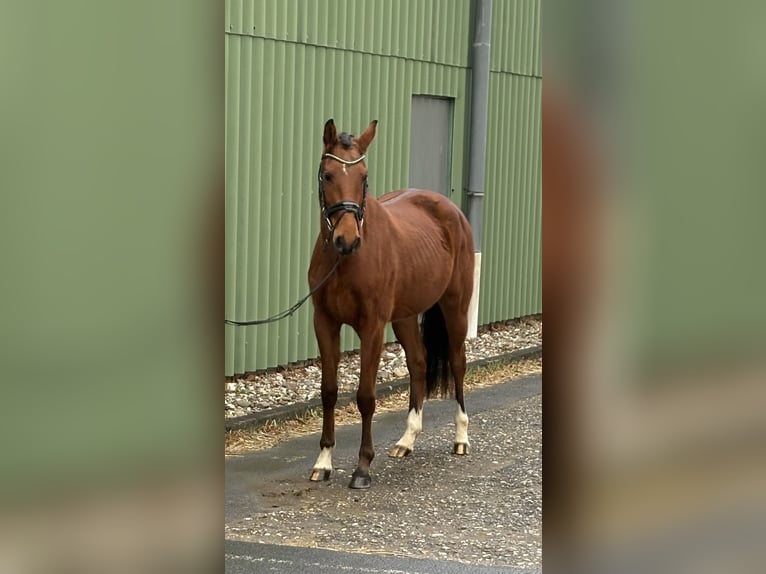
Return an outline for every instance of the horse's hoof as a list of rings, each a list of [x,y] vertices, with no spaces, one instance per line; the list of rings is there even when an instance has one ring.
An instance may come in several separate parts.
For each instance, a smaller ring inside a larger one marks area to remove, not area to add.
[[[331,472],[331,470],[327,469],[314,469],[310,477],[310,481],[316,482],[325,481],[329,480]]]
[[[355,470],[350,481],[349,488],[356,489],[369,489],[371,485],[371,479],[369,473],[365,473],[359,470]]]
[[[412,449],[403,446],[397,445],[390,450],[389,456],[395,458],[402,458],[408,456],[412,451]]]
[[[455,443],[453,447],[452,453],[458,455],[464,455],[468,454],[469,450],[469,445],[466,443]]]

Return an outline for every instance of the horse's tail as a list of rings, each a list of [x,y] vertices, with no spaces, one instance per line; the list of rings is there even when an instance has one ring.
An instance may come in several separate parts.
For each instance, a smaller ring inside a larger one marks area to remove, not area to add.
[[[445,396],[449,394],[452,381],[449,363],[449,337],[443,313],[437,302],[422,315],[421,330],[426,352],[426,393],[428,397],[438,394]]]

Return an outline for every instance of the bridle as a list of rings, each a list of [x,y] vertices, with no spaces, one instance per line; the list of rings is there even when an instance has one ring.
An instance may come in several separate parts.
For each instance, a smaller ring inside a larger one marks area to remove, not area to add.
[[[366,159],[366,153],[353,160],[346,160],[332,154],[326,153],[321,157],[318,175],[319,185],[319,199],[322,212],[328,227],[329,233],[325,240],[326,245],[335,227],[330,219],[333,214],[340,212],[344,214],[348,212],[353,213],[360,231],[363,223],[368,187],[366,177],[363,183],[363,197],[361,205],[351,201],[341,201],[329,207],[326,206],[323,181],[322,162],[325,158],[333,159],[345,165],[354,165]],[[225,324],[239,326],[259,325],[274,322],[290,316],[314,294],[325,285],[338,268],[344,257],[338,256],[328,273],[303,297],[290,308],[264,319],[245,321],[237,321],[225,319]]]
[[[335,227],[346,212],[353,213],[360,231],[363,225],[368,185],[366,177],[363,183],[363,196],[361,205],[352,201],[341,201],[328,207],[326,204],[322,166],[323,160],[329,158],[337,161],[345,165],[354,165],[362,161],[366,158],[366,154],[361,155],[360,157],[353,160],[347,160],[326,152],[321,158],[318,173],[318,180],[319,200],[322,213],[331,236]],[[344,212],[335,224],[332,223],[331,216],[339,212]]]

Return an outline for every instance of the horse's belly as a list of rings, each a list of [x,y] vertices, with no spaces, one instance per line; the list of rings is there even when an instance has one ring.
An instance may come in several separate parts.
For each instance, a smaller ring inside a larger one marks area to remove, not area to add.
[[[450,277],[437,274],[404,283],[397,290],[391,320],[400,320],[424,312],[433,306],[439,300],[446,290]]]

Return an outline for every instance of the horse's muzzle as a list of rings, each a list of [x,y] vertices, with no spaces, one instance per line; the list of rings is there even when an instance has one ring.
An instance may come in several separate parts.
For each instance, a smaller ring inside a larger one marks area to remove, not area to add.
[[[349,245],[341,235],[339,235],[334,239],[334,244],[336,251],[342,255],[349,255],[354,252],[359,248],[361,241],[360,237],[357,236],[351,244]]]

